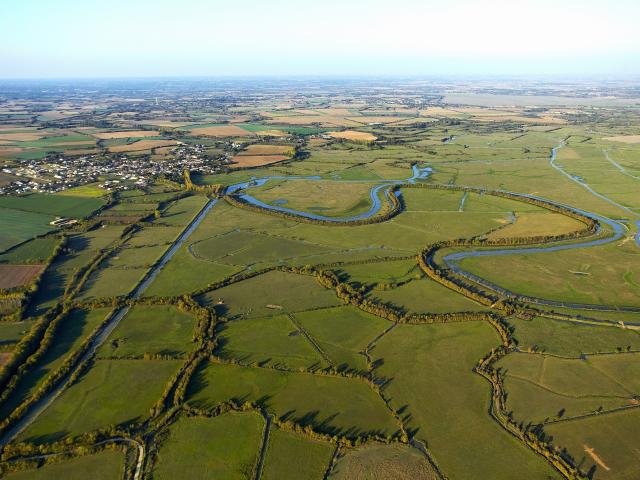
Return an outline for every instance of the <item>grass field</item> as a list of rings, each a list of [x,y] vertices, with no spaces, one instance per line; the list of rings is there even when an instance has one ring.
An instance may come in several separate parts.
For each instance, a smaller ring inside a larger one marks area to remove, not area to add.
[[[27,429],[21,435],[22,439],[37,443],[49,442],[97,429],[119,424],[129,424],[140,421],[148,416],[151,408],[160,396],[170,378],[178,369],[181,362],[177,361],[111,360],[98,360],[79,380],[68,389]]]
[[[638,409],[599,416],[594,416],[576,421],[559,423],[545,426],[545,433],[553,438],[552,443],[559,448],[566,448],[568,453],[581,468],[584,472],[591,472],[593,480],[633,480],[637,478],[637,469],[640,458],[637,446],[637,433],[640,428],[640,413]]]
[[[485,311],[487,308],[445,287],[427,278],[419,280],[415,280],[395,288],[387,290],[375,290],[370,293],[370,297],[382,303],[390,303],[401,308],[409,313],[443,313],[461,311]]]
[[[291,432],[276,429],[272,429],[269,435],[269,440],[263,469],[261,477],[266,480],[277,480],[322,479],[332,456],[335,446],[327,442],[322,442]]]
[[[514,335],[518,342],[520,349],[559,355],[577,357],[584,353],[611,353],[629,350],[640,350],[640,332],[634,330],[601,326],[587,325],[579,323],[536,317],[529,320],[513,318],[508,321],[515,327]],[[600,315],[595,313],[596,318]]]
[[[435,480],[440,478],[433,469],[424,456],[417,450],[404,445],[384,445],[374,444],[348,450],[340,457],[331,474],[328,478],[332,480],[357,480],[380,479],[415,480]]]
[[[120,322],[118,326],[106,340],[98,353],[98,357],[108,357],[125,358],[150,354],[177,356],[183,356],[193,349],[192,335],[195,325],[194,317],[171,306],[134,306]],[[161,336],[153,335],[159,331],[163,332]]]
[[[12,473],[3,478],[11,480],[52,480],[56,479],[75,480],[84,480],[88,478],[96,480],[116,480],[122,476],[124,469],[124,456],[122,452],[113,450],[106,450],[96,454],[82,456],[43,466],[35,470],[30,470]]]
[[[505,255],[498,257],[478,257],[465,259],[460,263],[463,268],[513,292],[553,300],[591,304],[620,305],[638,305],[640,301],[640,272],[636,267],[640,258],[640,250],[631,243],[613,244],[596,247],[537,254],[527,254]]]
[[[105,226],[85,233],[69,235],[68,240],[69,251],[65,254],[58,257],[44,272],[38,291],[33,298],[27,311],[27,316],[40,315],[59,300],[75,270],[85,265],[96,255],[97,251],[106,247],[118,239],[123,230],[123,226]]]
[[[202,408],[211,408],[225,401],[234,400],[241,403],[249,401],[264,405],[268,411],[276,415],[283,420],[291,420],[306,425],[310,425],[323,432],[331,434],[340,434],[350,437],[360,434],[377,433],[387,436],[397,432],[397,424],[381,398],[364,382],[354,379],[313,375],[308,373],[290,373],[269,369],[210,363],[196,373],[192,380],[188,390],[188,402]]]
[[[168,438],[162,443],[153,472],[153,478],[158,480],[182,478],[194,479],[205,478],[244,479],[253,478],[258,458],[264,421],[257,413],[229,413],[213,418],[183,417],[170,427]]]
[[[4,251],[36,236],[45,234],[55,228],[48,224],[54,218],[46,214],[27,212],[6,208],[0,207],[0,231],[2,231],[0,238],[0,251]]]
[[[54,236],[47,236],[35,238],[16,247],[9,250],[4,253],[0,254],[0,264],[41,264],[51,256],[56,245],[60,240]]]
[[[106,203],[104,199],[97,197],[91,197],[63,195],[31,194],[22,196],[0,196],[0,208],[5,208],[53,216],[70,217],[80,218],[88,216]]]
[[[319,285],[313,277],[277,271],[273,271],[206,293],[199,298],[206,305],[214,306],[228,317],[242,316],[247,317],[255,317],[279,314],[283,312],[293,312],[341,304],[334,292]]]
[[[334,217],[352,216],[361,213],[367,212],[371,206],[369,191],[373,185],[359,182],[354,184],[328,181],[293,180],[274,183],[268,182],[263,186],[251,189],[247,193],[268,204],[278,205],[278,201],[286,199],[285,208],[314,213],[325,216]]]
[[[0,351],[10,347],[21,339],[30,329],[34,323],[33,321],[22,321],[18,322],[0,322]]]
[[[639,371],[636,354],[604,355],[588,356],[583,359],[567,359],[550,356],[533,354],[512,354],[501,360],[498,365],[506,374],[505,384],[508,394],[507,407],[512,410],[518,419],[537,422],[591,413],[601,409],[606,410],[636,404],[635,397],[640,390]]]
[[[233,358],[243,364],[251,364],[256,363],[262,366],[270,366],[289,369],[308,368],[315,366],[325,367],[326,363],[312,345],[285,314],[264,318],[236,320],[225,323],[219,332],[218,337],[220,346],[217,352],[222,358]]]
[[[23,401],[27,399],[48,376],[61,366],[66,358],[80,347],[83,342],[106,317],[110,310],[106,307],[89,311],[83,310],[75,310],[66,316],[56,331],[53,343],[37,363],[21,380],[17,385],[16,389],[7,401],[0,405],[0,416],[5,417]]]
[[[530,478],[559,478],[548,464],[505,431],[486,414],[489,404],[489,384],[471,371],[477,361],[488,351],[499,344],[498,336],[487,323],[480,322],[436,325],[399,326],[379,341],[371,353],[374,360],[383,364],[375,370],[377,376],[392,378],[383,391],[396,409],[404,407],[403,416],[418,439],[424,440],[440,466],[452,478],[476,478],[511,479],[526,475]]]
[[[366,370],[366,358],[361,353],[374,338],[392,325],[390,322],[350,306],[342,306],[330,308],[296,313],[295,318],[312,337],[331,360],[338,369],[344,370],[353,369]]]

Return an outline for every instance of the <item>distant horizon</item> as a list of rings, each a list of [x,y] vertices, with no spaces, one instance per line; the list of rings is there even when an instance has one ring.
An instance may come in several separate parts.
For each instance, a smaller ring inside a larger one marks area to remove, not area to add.
[[[0,79],[39,79],[208,77],[281,76],[472,76],[529,76],[538,74],[560,76],[640,76],[640,30],[635,26],[640,15],[640,1],[620,0],[613,3],[602,0],[511,0],[453,0],[445,4],[431,0],[398,0],[392,4],[383,0],[327,0],[321,3],[302,3],[291,0],[273,0],[267,3],[256,0],[184,0],[178,4],[169,0],[112,0],[107,7],[78,0],[25,0],[0,4]]]

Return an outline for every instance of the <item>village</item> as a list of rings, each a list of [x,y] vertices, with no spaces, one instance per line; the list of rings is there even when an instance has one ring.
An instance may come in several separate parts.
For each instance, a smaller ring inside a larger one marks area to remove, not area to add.
[[[152,180],[161,176],[170,178],[181,175],[185,169],[202,174],[218,173],[230,162],[226,154],[213,158],[205,154],[205,145],[196,145],[180,144],[168,155],[160,160],[151,159],[148,155],[130,155],[124,154],[73,156],[67,156],[60,154],[52,154],[40,159],[24,160],[14,166],[1,168],[0,172],[16,178],[0,188],[0,194],[55,193],[86,184],[99,182],[98,186],[108,191],[123,190],[133,187],[144,187]]]

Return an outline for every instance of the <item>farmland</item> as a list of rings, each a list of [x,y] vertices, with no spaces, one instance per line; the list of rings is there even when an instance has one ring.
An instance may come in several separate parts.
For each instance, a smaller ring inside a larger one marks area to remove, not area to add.
[[[312,87],[274,80],[221,83],[194,80],[189,90],[171,81],[70,90],[30,93],[20,100],[0,98],[0,190],[0,474],[1,478],[253,479],[496,479],[632,480],[639,476],[637,442],[640,377],[640,193],[640,113],[631,89],[618,84],[575,86],[581,97],[569,96],[566,84],[491,86],[406,80],[319,82]]]

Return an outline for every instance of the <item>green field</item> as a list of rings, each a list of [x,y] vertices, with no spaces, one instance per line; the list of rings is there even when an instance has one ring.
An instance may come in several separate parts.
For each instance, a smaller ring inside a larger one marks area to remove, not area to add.
[[[35,236],[42,235],[54,229],[49,223],[54,218],[47,214],[21,211],[7,208],[0,207],[0,230],[2,234],[0,237],[0,250],[3,251],[28,240]],[[9,197],[0,197],[4,199]]]
[[[80,480],[84,480],[90,478],[97,480],[115,480],[122,477],[124,459],[124,455],[118,451],[106,450],[96,454],[82,456],[46,465],[35,470],[30,470],[12,473],[3,478],[11,480],[53,480],[57,479]]]
[[[36,443],[46,443],[97,429],[120,424],[128,425],[140,421],[149,416],[150,410],[161,394],[170,378],[179,367],[180,362],[172,360],[168,361],[120,360],[98,360],[80,379],[67,390],[27,429],[21,435],[21,439]]]
[[[343,306],[304,312],[296,313],[295,318],[312,337],[331,360],[336,367],[341,370],[355,369],[360,370],[366,370],[366,358],[361,352],[366,348],[367,344],[392,325],[391,323],[373,315],[369,314],[350,306]]]
[[[565,356],[578,356],[585,353],[610,353],[631,350],[640,350],[640,332],[635,330],[584,324],[574,322],[555,320],[539,317],[528,320],[513,318],[508,321],[515,327],[514,335],[518,342],[520,349]],[[594,314],[599,319],[599,313]]]
[[[640,304],[640,273],[636,267],[640,259],[640,250],[630,242],[582,249],[577,249],[539,254],[526,254],[504,255],[495,258],[487,257],[467,258],[460,263],[463,268],[511,291],[527,295],[553,300],[587,304],[601,304],[619,306],[636,306]]]
[[[635,480],[640,479],[640,149],[640,91],[632,80],[479,80],[356,78],[283,81],[277,79],[163,80],[50,84],[25,90],[15,81],[0,102],[0,259],[3,285],[29,285],[0,292],[0,472],[9,458],[65,450],[81,455],[74,459],[46,457],[28,463],[53,463],[6,478],[413,480]],[[375,217],[368,223],[322,223],[235,206],[223,188],[248,182],[244,192],[267,204],[335,218],[361,215],[371,209],[371,189],[394,184],[402,207],[391,218]],[[565,207],[617,221],[622,233],[612,241],[613,227],[602,219],[595,236],[553,242],[574,248],[525,253],[528,246],[552,246],[550,236],[573,233],[586,225],[561,211]],[[511,255],[475,255],[460,261],[460,267],[485,280],[467,281],[449,270],[442,257],[450,253],[502,249],[496,244],[517,245]],[[232,159],[258,146],[265,156],[284,145],[296,152],[286,161],[245,169]],[[142,470],[136,475],[136,447],[90,455],[113,436],[145,442]],[[174,147],[117,153],[107,150],[146,138],[170,140]],[[512,292],[504,298],[478,298],[490,282]],[[78,218],[78,224],[57,229],[49,223],[58,216]],[[54,395],[25,410],[45,384]],[[558,208],[537,206],[535,197],[562,204]],[[71,362],[91,340],[91,356]],[[329,132],[356,131],[344,140]],[[36,282],[25,277],[43,265]],[[357,142],[357,132],[377,140]]]
[[[225,315],[231,317],[239,316],[248,317],[253,317],[306,310],[341,304],[340,300],[335,296],[335,292],[326,289],[317,283],[314,277],[277,271],[272,271],[207,293],[201,296],[202,302],[206,305],[214,306]]]
[[[17,246],[0,255],[0,263],[15,264],[33,264],[44,263],[52,254],[55,247],[61,240],[53,236],[46,236],[48,237],[36,238]]]
[[[88,216],[106,203],[103,199],[94,197],[87,198],[83,196],[57,195],[34,194],[23,196],[4,196],[0,197],[0,208],[6,208],[35,213],[53,216],[70,217],[83,218]]]
[[[152,355],[183,356],[193,349],[192,335],[195,325],[195,319],[189,314],[170,306],[145,306],[141,305],[132,307],[105,342],[98,353],[98,357],[117,358],[127,358],[138,357],[148,354]],[[153,335],[159,331],[163,332],[161,336]]]
[[[599,416],[594,416],[573,422],[563,422],[551,425],[545,426],[545,433],[553,438],[552,443],[560,448],[566,448],[568,453],[585,472],[592,472],[594,480],[612,479],[619,480],[632,480],[636,478],[639,458],[637,447],[637,433],[640,428],[640,417],[638,409]],[[590,449],[599,461],[586,451]]]
[[[336,446],[329,443],[310,439],[302,435],[276,429],[272,429],[269,435],[269,440],[261,478],[268,480],[322,479]]]
[[[170,479],[181,478],[190,479],[207,478],[242,479],[253,478],[264,427],[264,419],[255,413],[229,413],[213,418],[183,417],[170,427],[167,439],[162,443],[153,471],[153,479]]]
[[[291,369],[318,367],[325,367],[326,363],[323,358],[286,315],[277,315],[272,317],[244,319],[226,322],[218,332],[219,348],[217,352],[222,358],[234,359],[243,364],[252,364],[256,363],[262,366],[270,366]]]
[[[247,401],[262,404],[271,412],[283,420],[290,420],[306,425],[310,425],[319,430],[333,435],[338,434],[353,437],[357,435],[377,433],[385,436],[397,433],[397,424],[381,398],[365,383],[357,379],[339,378],[302,373],[288,373],[270,369],[211,363],[196,373],[189,387],[188,402],[201,408],[212,408],[221,403],[230,400],[242,403]]]
[[[7,401],[0,405],[0,416],[5,417],[23,401],[27,399],[47,377],[61,366],[66,358],[79,348],[86,339],[106,317],[112,310],[106,307],[89,311],[83,310],[74,310],[65,317],[55,332],[52,344],[31,370],[18,383],[14,391]]]
[[[525,474],[533,478],[559,478],[549,465],[504,430],[486,414],[489,404],[489,383],[471,371],[477,361],[488,351],[500,343],[497,335],[488,324],[481,322],[437,325],[399,326],[379,341],[372,353],[374,361],[381,360],[381,366],[375,370],[377,376],[392,378],[383,391],[395,408],[405,407],[404,417],[416,437],[426,442],[441,468],[454,478],[477,478],[512,479]]]
[[[568,359],[536,354],[512,354],[501,360],[498,365],[506,374],[505,385],[508,394],[507,407],[514,412],[516,418],[537,423],[545,421],[593,413],[601,410],[605,411],[621,407],[635,405],[637,395],[640,390],[640,370],[637,353],[615,355],[596,355],[584,357],[580,359]]]

